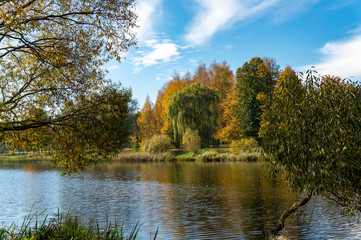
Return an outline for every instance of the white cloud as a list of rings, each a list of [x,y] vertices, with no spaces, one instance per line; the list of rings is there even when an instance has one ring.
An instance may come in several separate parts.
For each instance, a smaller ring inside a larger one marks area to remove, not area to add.
[[[194,45],[199,45],[203,43],[213,36],[217,31],[225,29],[230,27],[236,22],[246,19],[263,11],[271,6],[279,0],[274,0],[250,1],[228,0],[218,1],[220,0],[194,0],[199,4],[199,8],[196,16],[188,32],[185,37],[188,42]],[[253,4],[256,2],[258,4]]]
[[[143,51],[138,53],[143,56],[137,57],[133,59],[133,63],[136,67],[136,71],[140,70],[144,67],[155,65],[160,63],[169,62],[171,61],[179,58],[180,53],[179,49],[185,48],[173,43],[169,40],[164,40],[161,42],[156,41],[158,40],[151,40],[145,45],[150,48],[149,51]]]
[[[358,27],[348,32],[350,34],[357,34],[361,33],[361,25],[358,26]]]
[[[360,60],[361,52],[361,34],[358,34],[349,39],[343,41],[333,42],[329,42],[325,44],[323,48],[320,49],[320,52],[324,55],[323,60],[317,63],[313,64],[318,72],[322,74],[328,74],[335,75],[339,76],[343,78],[355,78],[355,80],[361,80],[361,64]],[[309,68],[311,66],[307,66],[302,68],[305,69]]]
[[[185,37],[187,42],[192,45],[199,45],[204,43],[216,33],[219,31],[232,27],[235,23],[249,21],[253,20],[266,15],[269,15],[274,22],[280,22],[285,20],[290,16],[295,16],[296,13],[313,4],[320,0],[300,0],[296,1],[292,0],[215,0],[195,0],[198,4],[197,12]]]
[[[159,20],[162,14],[162,10],[161,6],[162,4],[162,0],[139,0],[136,5],[136,13],[138,17],[137,22],[139,28],[136,29],[137,34],[139,41],[143,41],[151,35],[153,34],[154,30],[154,24],[155,24],[157,20]]]

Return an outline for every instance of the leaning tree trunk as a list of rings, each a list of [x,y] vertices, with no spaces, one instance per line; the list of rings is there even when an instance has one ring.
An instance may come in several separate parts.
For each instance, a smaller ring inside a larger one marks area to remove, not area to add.
[[[313,191],[312,190],[307,193],[306,197],[299,201],[295,203],[287,210],[285,210],[279,219],[278,223],[275,228],[271,230],[271,234],[276,235],[283,229],[285,225],[285,221],[287,218],[288,217],[295,212],[301,207],[307,204],[311,198],[312,196]]]

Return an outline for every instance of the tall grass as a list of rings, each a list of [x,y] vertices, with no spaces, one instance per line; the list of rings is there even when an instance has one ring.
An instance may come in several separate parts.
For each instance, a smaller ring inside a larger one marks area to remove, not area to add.
[[[13,223],[8,227],[4,227],[0,228],[0,240],[40,240],[61,239],[84,240],[133,240],[137,239],[138,234],[140,227],[139,222],[133,227],[128,235],[124,232],[123,224],[120,224],[115,220],[114,224],[109,224],[103,229],[100,228],[98,223],[94,224],[84,224],[76,217],[71,216],[69,212],[65,216],[59,213],[58,214],[57,218],[49,218],[47,214],[44,220],[40,221],[38,219],[38,214],[28,215],[24,220],[20,227]],[[156,239],[158,231],[157,229],[153,239]]]
[[[221,151],[218,149],[203,149],[199,151],[199,154],[194,154],[193,152],[181,151],[173,151],[165,153],[158,153],[158,154],[143,152],[122,152],[117,155],[113,158],[114,161],[129,162],[152,162],[175,161],[186,162],[190,161],[211,162],[216,162],[251,161],[256,161],[261,160],[261,153],[256,149],[251,149],[236,153],[232,153]]]
[[[170,161],[174,160],[174,156],[169,152],[161,153],[157,153],[139,152],[122,152],[115,156],[114,156],[112,160],[118,161],[131,162],[151,162],[166,161]]]

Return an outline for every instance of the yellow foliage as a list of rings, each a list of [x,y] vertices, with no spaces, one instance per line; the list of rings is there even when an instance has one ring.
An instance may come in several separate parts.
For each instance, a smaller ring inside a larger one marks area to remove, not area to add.
[[[239,122],[235,114],[237,106],[238,100],[235,86],[233,86],[230,92],[227,96],[220,104],[220,113],[221,111],[220,118],[218,128],[216,135],[216,138],[225,142],[230,142],[231,140],[240,139],[241,137],[241,131],[240,127]]]
[[[137,124],[139,128],[139,138],[141,142],[141,145],[147,140],[155,134],[157,129],[156,128],[156,123],[153,111],[153,105],[148,95],[142,109],[139,117],[137,120]]]

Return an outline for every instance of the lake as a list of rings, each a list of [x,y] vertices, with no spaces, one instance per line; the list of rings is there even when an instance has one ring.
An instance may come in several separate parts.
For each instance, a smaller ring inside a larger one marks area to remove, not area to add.
[[[114,222],[114,216],[119,221],[123,221],[127,231],[139,221],[141,225],[139,236],[143,239],[150,239],[159,226],[158,239],[253,239],[258,237],[264,229],[273,227],[283,211],[301,197],[290,192],[282,182],[268,179],[266,170],[261,164],[240,162],[226,163],[104,163],[77,174],[62,176],[60,171],[52,170],[47,164],[0,165],[0,224],[8,225],[14,222],[21,224],[24,217],[30,213],[45,211],[53,218],[58,212],[65,213],[71,208],[71,213],[78,216],[85,221],[98,221],[103,227],[108,220]],[[341,215],[339,208],[327,201],[314,197],[298,215],[287,220],[285,234],[293,239],[361,239],[361,227],[355,220]]]

